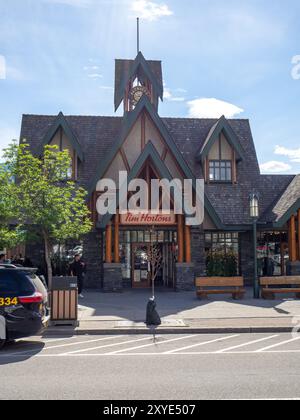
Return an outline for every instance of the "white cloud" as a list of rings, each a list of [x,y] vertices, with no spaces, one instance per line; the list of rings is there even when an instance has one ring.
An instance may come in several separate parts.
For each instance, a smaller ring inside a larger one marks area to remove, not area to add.
[[[291,149],[276,145],[274,153],[277,155],[285,156],[289,158],[292,161],[290,162],[300,163],[300,148],[296,149]]]
[[[6,61],[4,56],[0,55],[0,81],[2,78],[2,80],[6,79]]]
[[[89,6],[92,4],[93,0],[44,0],[45,2],[50,3],[62,4],[64,5],[76,7],[82,7],[84,8]]]
[[[131,9],[135,14],[141,18],[146,20],[153,21],[157,20],[160,18],[173,15],[173,11],[171,11],[168,5],[164,3],[158,3],[147,0],[134,0],[131,5]]]
[[[92,74],[88,74],[88,77],[93,79],[102,78],[103,78],[103,75],[102,75],[98,73],[90,73]]]
[[[231,118],[244,112],[244,110],[234,105],[224,101],[213,98],[199,98],[201,99],[196,99],[188,102],[187,104],[189,108],[189,117],[194,118],[220,118],[223,114],[227,118]]]
[[[176,93],[183,93],[182,91],[176,90],[172,91],[172,90],[166,87],[164,87],[164,99],[171,102],[181,102],[185,101],[185,97],[176,95]]]
[[[291,171],[292,168],[291,165],[282,162],[276,161],[270,161],[260,165],[261,172],[264,173],[282,173],[286,172]]]

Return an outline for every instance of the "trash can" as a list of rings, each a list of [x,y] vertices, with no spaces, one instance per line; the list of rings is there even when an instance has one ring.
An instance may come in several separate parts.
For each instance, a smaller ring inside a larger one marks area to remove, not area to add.
[[[52,281],[51,296],[51,325],[67,325],[78,326],[78,290],[77,277],[54,277]]]

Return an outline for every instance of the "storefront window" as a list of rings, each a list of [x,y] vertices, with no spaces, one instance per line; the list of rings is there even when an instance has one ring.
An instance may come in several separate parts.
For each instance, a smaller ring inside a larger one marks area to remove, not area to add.
[[[258,245],[257,249],[258,261],[258,274],[261,276],[280,276],[286,274],[286,265],[289,260],[288,242],[288,238],[286,232],[260,232],[258,235]]]
[[[205,236],[206,268],[206,272],[208,276],[233,276],[238,275],[240,270],[239,257],[239,233],[213,233],[206,233]]]
[[[150,230],[138,231],[130,231],[120,230],[119,236],[120,246],[120,259],[122,266],[122,273],[124,279],[131,279],[132,275],[132,250],[138,243],[143,244],[148,244],[152,241],[154,243],[174,244],[174,247],[177,241],[177,233],[173,231],[156,230],[151,232]]]

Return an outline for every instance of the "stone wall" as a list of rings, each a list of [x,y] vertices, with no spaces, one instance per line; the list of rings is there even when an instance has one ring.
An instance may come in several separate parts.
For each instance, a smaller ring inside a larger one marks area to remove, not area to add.
[[[196,277],[200,276],[204,276],[206,271],[206,259],[205,252],[204,237],[204,233],[202,228],[192,228],[191,233],[192,258],[192,261],[194,265],[194,272]]]
[[[244,277],[246,287],[247,286],[253,286],[254,276],[254,272],[253,237],[253,233],[251,232],[240,233],[240,255],[241,273]]]
[[[87,270],[84,287],[90,289],[101,289],[103,286],[103,256],[103,244],[102,233],[94,231],[85,236],[83,243],[83,259],[87,266]]]

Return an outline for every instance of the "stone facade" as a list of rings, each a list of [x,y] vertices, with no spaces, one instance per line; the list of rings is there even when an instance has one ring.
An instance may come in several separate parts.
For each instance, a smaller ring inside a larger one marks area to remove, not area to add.
[[[89,234],[85,236],[84,240],[83,249],[83,259],[87,265],[87,271],[85,281],[85,287],[91,289],[99,289],[103,288],[103,276],[104,278],[103,269],[103,260],[102,256],[103,254],[103,237],[101,232],[94,231]]]
[[[123,291],[122,265],[120,264],[114,264],[116,263],[109,264],[105,263],[103,266],[104,268],[103,289],[104,292],[110,292],[119,293]]]
[[[177,263],[176,266],[176,291],[191,291],[195,290],[195,275],[194,264],[184,263]]]
[[[240,234],[240,274],[244,277],[245,285],[248,286],[252,286],[254,279],[254,267],[253,236],[252,232],[246,232]]]

